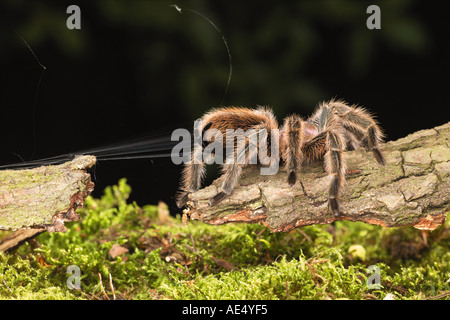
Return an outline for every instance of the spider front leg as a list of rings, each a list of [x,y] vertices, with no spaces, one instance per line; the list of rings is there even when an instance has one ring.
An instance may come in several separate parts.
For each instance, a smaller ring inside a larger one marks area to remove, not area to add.
[[[226,136],[226,148],[234,151],[230,154],[226,153],[226,160],[222,167],[222,175],[224,180],[221,186],[221,190],[214,196],[209,199],[209,205],[213,206],[219,203],[232,193],[239,180],[242,170],[242,166],[248,163],[248,154],[245,154],[249,147],[249,142],[244,135],[235,135]]]
[[[343,138],[339,132],[334,130],[329,130],[322,132],[314,138],[305,143],[302,148],[304,153],[310,156],[308,157],[311,161],[317,159],[323,158],[325,167],[330,179],[328,195],[328,205],[334,216],[338,216],[340,213],[339,198],[341,189],[345,183],[345,179],[346,165],[344,157],[345,143]]]
[[[303,122],[302,118],[296,115],[291,115],[285,119],[282,130],[281,141],[282,139],[282,157],[285,163],[286,170],[288,173],[288,183],[291,187],[295,184],[297,177],[297,170],[301,165],[303,161],[303,153],[301,147],[303,143],[304,122]]]
[[[224,164],[223,169],[224,180],[221,186],[222,191],[218,192],[215,196],[211,197],[208,202],[211,207],[219,203],[232,193],[238,181],[242,171],[242,166],[232,163],[234,164]]]
[[[228,136],[226,137],[227,143],[227,149],[233,149],[234,152],[230,155],[227,154],[226,161],[222,168],[224,180],[221,186],[221,191],[209,199],[209,205],[212,206],[219,203],[232,193],[240,178],[243,167],[249,164],[256,164],[261,160],[260,155],[266,159],[260,152],[262,150],[269,151],[271,144],[269,130],[265,125],[255,125],[250,132],[241,134]],[[236,137],[238,141],[234,141]],[[275,145],[278,149],[278,144]]]

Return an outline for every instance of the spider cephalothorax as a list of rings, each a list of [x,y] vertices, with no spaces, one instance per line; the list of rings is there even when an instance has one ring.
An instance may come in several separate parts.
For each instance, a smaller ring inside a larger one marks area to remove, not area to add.
[[[328,196],[329,207],[334,215],[339,215],[340,211],[338,199],[345,181],[346,165],[344,157],[344,151],[364,147],[372,151],[377,161],[384,166],[385,162],[378,145],[382,142],[383,134],[376,121],[370,113],[361,107],[347,105],[342,101],[332,101],[321,104],[311,117],[305,121],[296,114],[286,117],[280,130],[277,140],[270,139],[274,131],[279,129],[278,124],[271,110],[267,108],[250,109],[234,107],[215,109],[204,115],[197,130],[202,133],[214,129],[223,135],[223,140],[219,141],[224,148],[231,129],[242,129],[245,133],[250,129],[257,133],[267,132],[266,138],[259,141],[258,148],[265,144],[265,150],[274,150],[267,146],[279,148],[279,157],[277,161],[281,158],[288,174],[287,183],[292,186],[296,183],[297,173],[303,164],[323,160],[325,169],[330,177],[330,182]],[[194,161],[192,157],[183,170],[181,188],[177,203],[179,207],[186,205],[188,194],[199,190],[204,174],[205,161]],[[215,205],[231,194],[238,181],[243,167],[249,163],[253,156],[251,152],[246,154],[242,162],[226,162],[223,166],[224,179],[220,191],[210,199],[210,205]],[[235,153],[240,154],[249,150],[252,143],[251,138],[246,136],[244,145],[239,147],[233,143]],[[206,138],[208,143],[215,140]]]

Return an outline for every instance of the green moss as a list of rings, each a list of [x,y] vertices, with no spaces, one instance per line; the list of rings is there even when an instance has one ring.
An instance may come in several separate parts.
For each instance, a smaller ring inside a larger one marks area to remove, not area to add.
[[[116,298],[139,299],[381,299],[391,292],[398,299],[421,299],[450,291],[450,252],[450,227],[449,222],[432,232],[425,246],[420,231],[410,228],[386,228],[360,223],[340,221],[331,226],[316,225],[294,230],[288,233],[271,233],[263,225],[233,224],[213,226],[194,221],[184,227],[179,216],[159,222],[157,206],[141,206],[126,201],[132,189],[121,179],[117,185],[107,188],[100,199],[87,197],[81,220],[69,224],[67,233],[45,233],[37,237],[40,247],[26,243],[14,252],[0,254],[0,299],[104,299],[106,294],[111,300],[113,292],[108,281],[110,274]],[[80,290],[69,289],[67,267],[76,265],[80,271]],[[381,287],[377,289],[368,289],[367,280],[371,273],[366,270],[371,265],[379,266]],[[115,243],[128,249],[127,253],[111,259],[109,251]]]

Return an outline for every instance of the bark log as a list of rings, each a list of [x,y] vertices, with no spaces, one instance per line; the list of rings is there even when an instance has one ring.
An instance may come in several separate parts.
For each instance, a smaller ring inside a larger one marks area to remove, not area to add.
[[[30,229],[28,228],[45,229],[50,232],[66,230],[63,222],[74,221],[79,219],[76,209],[83,206],[85,198],[93,191],[94,185],[91,181],[91,177],[87,170],[95,164],[96,160],[95,156],[77,156],[71,161],[60,165],[44,166],[32,169],[18,170],[0,170],[0,229],[7,230]]]
[[[0,251],[6,252],[14,249],[20,246],[24,242],[46,231],[46,228],[37,228],[33,229],[21,229],[11,233],[2,238],[0,242]]]
[[[345,152],[348,166],[346,187],[341,198],[341,215],[335,218],[328,208],[327,198],[328,190],[328,176],[320,163],[302,168],[295,186],[290,188],[287,183],[287,173],[282,169],[274,176],[261,176],[257,167],[253,166],[245,167],[238,185],[231,196],[215,206],[208,206],[208,199],[217,193],[223,178],[218,179],[209,186],[191,195],[183,217],[186,222],[188,218],[215,225],[231,222],[262,223],[270,228],[271,232],[286,232],[294,228],[314,224],[329,224],[336,220],[362,221],[366,223],[388,227],[412,226],[424,230],[433,230],[444,222],[450,207],[450,185],[449,181],[450,169],[450,122],[441,126],[416,132],[396,141],[390,141],[381,146],[387,162],[385,166],[378,165],[372,154],[363,149]]]

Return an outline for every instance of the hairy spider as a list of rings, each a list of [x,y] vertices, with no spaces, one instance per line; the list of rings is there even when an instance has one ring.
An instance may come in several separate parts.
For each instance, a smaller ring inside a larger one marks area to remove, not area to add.
[[[329,208],[336,217],[340,212],[338,199],[345,181],[346,165],[343,151],[356,149],[362,147],[372,151],[378,163],[385,165],[385,160],[379,149],[379,145],[383,139],[383,134],[376,121],[370,113],[362,107],[350,106],[342,101],[332,100],[320,104],[312,116],[305,121],[298,115],[294,114],[285,118],[279,133],[279,138],[275,143],[288,174],[287,183],[292,186],[296,183],[298,171],[303,164],[309,163],[319,160],[323,160],[326,171],[330,177],[328,200]],[[201,119],[201,125],[198,129],[202,135],[209,129],[218,129],[223,135],[222,146],[224,146],[227,138],[227,129],[254,129],[259,132],[263,129],[268,131],[266,148],[270,143],[270,133],[272,129],[279,129],[277,121],[271,110],[267,108],[250,109],[244,108],[229,107],[216,109],[205,114]],[[200,188],[204,172],[205,161],[195,163],[192,158],[185,166],[182,175],[181,190],[177,198],[177,205],[182,208],[187,202],[188,194],[196,191]],[[220,192],[210,199],[209,204],[215,205],[231,194],[239,179],[243,167],[248,164],[252,155],[247,154],[243,163],[225,163],[222,168],[224,177]],[[250,141],[246,138],[243,149],[249,150]],[[234,145],[235,151],[243,152]]]

